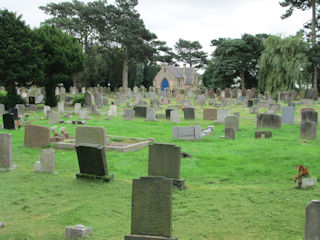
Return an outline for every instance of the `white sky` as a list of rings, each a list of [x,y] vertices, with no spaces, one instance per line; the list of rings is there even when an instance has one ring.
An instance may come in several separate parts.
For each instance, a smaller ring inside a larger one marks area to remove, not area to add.
[[[147,28],[158,36],[159,40],[166,41],[171,48],[179,38],[193,41],[198,40],[202,45],[205,51],[210,55],[214,49],[210,45],[211,40],[222,37],[239,38],[245,33],[254,34],[261,33],[291,35],[295,34],[299,29],[303,28],[303,24],[311,18],[311,12],[296,10],[290,18],[283,20],[280,17],[286,10],[279,5],[279,0],[139,0],[139,4],[137,8]],[[42,21],[49,17],[42,12],[38,7],[51,2],[63,2],[60,0],[0,0],[0,9],[4,8],[22,15],[23,20],[32,27],[38,27]],[[86,3],[90,0],[84,0]]]

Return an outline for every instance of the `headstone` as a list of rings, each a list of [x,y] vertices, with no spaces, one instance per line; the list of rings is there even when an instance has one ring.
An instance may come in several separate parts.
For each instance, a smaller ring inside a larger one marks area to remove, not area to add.
[[[217,111],[218,111],[217,109],[205,108],[203,110],[203,120],[217,120]]]
[[[177,110],[173,110],[171,111],[170,112],[170,121],[174,123],[179,123],[179,112]]]
[[[0,115],[2,116],[5,112],[5,108],[4,104],[0,104]]]
[[[170,144],[155,143],[149,146],[149,150],[148,171],[148,176],[162,176],[166,178],[173,179],[173,184],[177,186],[180,190],[184,190],[184,180],[180,180],[180,165],[181,151],[181,147],[177,147],[176,145]]]
[[[314,101],[311,99],[300,99],[300,104],[303,105],[307,105],[308,106],[313,105]]]
[[[172,110],[173,112],[173,109],[167,109],[165,110],[166,114],[166,119],[170,119],[171,113]]]
[[[231,110],[229,109],[218,109],[217,114],[217,118],[216,122],[219,123],[224,123],[225,119],[226,116],[230,116],[231,114]]]
[[[157,121],[156,116],[156,110],[153,108],[149,108],[147,109],[147,113],[146,120],[149,121]]]
[[[64,102],[58,102],[58,113],[63,114],[64,112]]]
[[[65,232],[65,239],[74,239],[83,238],[91,234],[92,232],[92,228],[90,227],[86,227],[80,224],[73,226],[67,226]]]
[[[79,118],[82,120],[86,120],[90,119],[89,115],[89,111],[86,109],[81,109],[79,114]]]
[[[132,200],[131,223],[131,235],[126,235],[124,239],[129,240],[177,240],[177,238],[172,238],[172,192],[173,194],[172,185],[172,180],[161,177],[142,177],[139,179],[134,179],[132,183]]]
[[[183,101],[185,97],[184,94],[178,94],[176,98],[177,102],[180,103]]]
[[[10,134],[0,134],[0,169],[9,169],[13,168],[12,151],[12,135]]]
[[[253,106],[251,107],[250,108],[250,114],[258,114],[259,112],[259,107],[257,106]]]
[[[89,109],[90,110],[90,114],[97,115],[101,114],[100,113],[100,111],[98,110],[96,105],[91,105]]]
[[[56,96],[60,95],[60,88],[57,86],[55,89],[55,94]]]
[[[94,92],[94,95],[95,103],[98,109],[102,109],[104,106],[103,107],[102,95],[100,93],[96,92]]]
[[[226,127],[225,130],[225,134],[224,138],[229,139],[235,139],[236,137],[236,129],[232,127]]]
[[[36,99],[36,104],[38,104],[42,103],[43,99],[44,101],[44,96],[45,95],[41,94],[37,96]]]
[[[147,118],[146,117],[147,107],[141,106],[136,106],[133,108],[135,112],[135,117]]]
[[[112,180],[113,176],[114,175],[109,175],[108,170],[106,158],[105,154],[105,150],[103,145],[89,144],[78,144],[80,145],[76,145],[76,149],[78,160],[79,165],[80,173],[76,174],[77,178],[85,178],[100,179],[108,182],[108,181]]]
[[[32,125],[29,124],[25,125],[24,144],[24,146],[29,147],[35,147],[46,146],[50,144],[50,129],[46,127],[42,126]]]
[[[51,149],[42,149],[40,157],[40,161],[39,161],[35,163],[35,171],[38,172],[45,172],[54,173],[55,163],[55,151]]]
[[[91,144],[105,146],[106,144],[106,137],[105,128],[103,127],[82,126],[78,126],[76,129],[75,143],[76,145],[87,144]]]
[[[253,105],[253,100],[248,100],[247,105],[247,107],[252,107]]]
[[[300,125],[300,137],[305,139],[316,140],[317,138],[317,132],[318,124],[316,122],[310,121],[302,121]]]
[[[295,108],[290,106],[291,107],[283,107],[282,110],[282,114],[281,118],[282,124],[294,124],[294,122]]]
[[[6,129],[10,129],[8,130],[13,129],[14,131],[15,127],[15,123],[14,119],[13,114],[9,113],[4,114],[2,115],[3,119],[3,128]]]
[[[85,105],[87,106],[91,106],[92,104],[92,94],[88,91],[86,91],[85,94]]]
[[[255,138],[255,139],[262,138],[260,139],[271,138],[272,136],[272,131],[264,131],[256,130],[254,134]]]
[[[160,101],[157,99],[152,99],[150,102],[152,107],[155,108],[160,108]]]
[[[280,112],[281,108],[281,104],[270,104],[269,109],[270,110],[271,110],[275,113]]]
[[[43,109],[43,112],[45,116],[48,116],[48,110],[49,112],[51,108],[49,107],[51,106],[46,106],[46,104]]]
[[[52,124],[56,124],[60,122],[60,115],[59,113],[54,111],[49,111],[51,112],[48,112],[49,123]]]
[[[201,138],[202,137],[201,126],[199,125],[194,125],[196,126],[186,127],[178,127],[176,126],[172,128],[173,136],[173,138],[177,139],[192,140],[196,140]]]
[[[226,116],[225,119],[225,128],[234,128],[237,132],[239,129],[239,119],[238,117],[233,115],[234,116]]]
[[[300,188],[304,189],[311,188],[315,187],[317,183],[317,178],[315,177],[304,177],[306,178],[302,178],[301,184]]]
[[[306,206],[305,229],[305,235],[304,239],[307,240],[315,240],[320,239],[320,200],[313,200]]]
[[[135,111],[132,109],[125,109],[124,112],[123,119],[126,120],[134,120],[135,115]]]
[[[75,103],[74,109],[75,113],[76,114],[80,114],[81,107],[81,103]]]
[[[33,96],[31,96],[27,99],[29,99],[29,104],[36,104],[35,101],[35,97]]]
[[[195,119],[195,109],[193,108],[184,108],[184,119],[187,120],[191,120]]]
[[[8,112],[12,114],[13,114],[13,119],[15,120],[19,119],[18,113],[18,109],[16,108],[11,107],[11,108],[8,109]]]
[[[29,111],[32,112],[36,112],[37,110],[37,105],[33,104],[29,104],[28,108],[29,106]]]
[[[272,128],[277,129],[281,128],[281,117],[275,114],[258,114],[257,117],[257,128]]]
[[[25,105],[23,104],[16,104],[15,107],[17,110],[17,114],[20,116],[22,116],[24,112],[25,108]]]
[[[301,120],[304,121],[310,121],[318,123],[318,113],[315,111],[305,110],[307,111],[303,111],[301,114]]]
[[[117,115],[117,106],[115,105],[110,105],[110,108],[108,112],[108,116],[111,116],[116,117]]]

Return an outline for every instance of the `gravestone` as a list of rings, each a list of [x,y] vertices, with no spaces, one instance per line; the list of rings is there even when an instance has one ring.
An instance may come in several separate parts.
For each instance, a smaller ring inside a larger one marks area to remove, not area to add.
[[[314,101],[311,99],[301,99],[300,102],[301,105],[309,105],[307,106],[313,105]]]
[[[36,99],[36,104],[41,104],[44,99],[44,95],[42,94],[41,94],[37,96]]]
[[[229,139],[235,139],[236,137],[236,129],[232,127],[226,127],[225,130],[225,134],[224,138]]]
[[[203,110],[203,120],[217,120],[217,111],[218,111],[217,109],[205,108]]]
[[[43,172],[54,173],[55,163],[55,151],[51,149],[42,149],[41,152],[40,159],[41,160],[36,162],[34,168],[35,172]]]
[[[25,105],[23,104],[16,104],[15,107],[17,110],[17,115],[22,116],[24,112],[25,108]]]
[[[295,108],[290,106],[291,107],[283,107],[282,110],[282,114],[281,118],[282,124],[294,124],[294,122]]]
[[[271,138],[272,136],[272,131],[268,130],[270,131],[267,130],[267,131],[256,130],[254,134],[255,138],[256,139],[260,138],[262,139],[267,138]]]
[[[13,119],[15,120],[19,119],[18,113],[18,109],[16,108],[11,107],[11,108],[8,109],[8,113],[14,114],[13,115]]]
[[[63,114],[64,112],[64,102],[58,102],[58,113]]]
[[[25,125],[24,144],[24,146],[29,147],[35,147],[46,146],[50,144],[50,129],[46,127],[42,126],[32,125],[29,124]]]
[[[304,239],[307,240],[315,240],[320,239],[320,200],[313,200],[306,206],[305,229],[305,235]]]
[[[272,128],[277,129],[281,128],[281,117],[275,114],[258,114],[257,117],[257,128]]]
[[[281,109],[281,104],[270,104],[268,109],[273,111],[275,113],[280,111]]]
[[[250,108],[250,114],[258,114],[259,112],[259,107],[257,106],[253,106],[251,107]]]
[[[58,112],[54,111],[50,111],[48,112],[49,124],[56,124],[60,122],[60,114]]]
[[[156,110],[153,108],[149,108],[147,109],[147,113],[146,120],[149,121],[157,121],[156,116]]]
[[[318,113],[315,111],[305,110],[307,111],[303,111],[301,114],[301,120],[304,121],[310,121],[318,123]]]
[[[43,112],[45,116],[48,116],[48,110],[49,112],[51,108],[49,107],[51,106],[46,106],[46,104],[43,109]]]
[[[239,129],[239,119],[238,117],[233,115],[234,116],[226,116],[225,119],[225,128],[234,128],[237,132]]]
[[[180,127],[176,126],[172,128],[173,136],[173,138],[177,139],[192,140],[196,140],[201,138],[202,137],[201,126],[199,125],[194,125],[196,126],[186,127]]]
[[[135,111],[132,109],[125,109],[124,112],[123,119],[126,120],[134,120],[135,115]]]
[[[146,115],[147,107],[143,106],[136,106],[133,108],[135,112],[135,116],[137,117],[146,118]]]
[[[191,120],[195,119],[195,109],[193,108],[184,108],[184,119],[187,120]]]
[[[85,105],[87,106],[91,106],[92,104],[92,94],[88,91],[86,91],[85,94]]]
[[[229,109],[218,109],[217,114],[217,118],[216,123],[224,123],[225,119],[226,116],[230,116],[231,114],[231,110]]]
[[[124,239],[127,240],[177,240],[177,238],[172,238],[172,195],[173,191],[172,186],[172,180],[161,177],[152,177],[142,177],[139,179],[133,179],[132,186],[132,199],[131,222],[131,235],[126,235]]]
[[[105,128],[103,127],[82,126],[78,126],[76,129],[75,143],[76,145],[87,144],[91,144],[105,146],[106,144],[106,137]]]
[[[152,107],[155,108],[160,108],[160,101],[157,99],[152,99],[150,102]]]
[[[4,104],[0,104],[0,115],[2,116],[5,112],[5,108]]]
[[[176,98],[177,103],[181,103],[184,99],[185,98],[184,94],[178,94]]]
[[[300,125],[300,137],[305,139],[316,140],[317,138],[317,132],[318,124],[316,122],[310,121],[302,121]]]
[[[82,120],[86,120],[90,119],[89,115],[89,111],[86,109],[81,109],[79,114],[79,118]]]
[[[170,111],[170,122],[179,123],[179,112],[177,110],[174,110]]]
[[[253,100],[248,100],[247,105],[247,107],[252,107],[253,105]]]
[[[108,112],[108,116],[111,116],[116,117],[117,115],[117,106],[115,105],[110,105],[110,108]]]
[[[28,107],[30,112],[36,112],[37,110],[37,105],[33,104],[29,104]]]
[[[67,226],[65,230],[65,239],[74,239],[83,238],[91,234],[92,232],[92,228],[90,227],[86,227],[80,224],[73,226]]]
[[[317,178],[315,177],[306,177],[302,179],[300,188],[304,189],[311,188],[315,187],[317,183]]]
[[[35,101],[35,97],[33,96],[31,96],[27,99],[29,99],[29,104],[36,104]]]
[[[10,134],[0,134],[0,170],[5,169],[3,170],[10,169],[14,168],[12,157],[12,135]]]
[[[148,171],[148,176],[162,176],[169,179],[173,179],[173,185],[177,186],[180,190],[184,190],[184,179],[180,179],[180,165],[181,151],[181,147],[177,147],[176,145],[170,144],[155,143],[149,146],[149,150]]]
[[[104,147],[103,145],[93,144],[78,144],[80,145],[76,145],[76,149],[78,160],[79,165],[80,173],[76,174],[77,179],[78,178],[83,178],[100,179],[105,181],[108,182],[113,179],[113,175],[109,175],[108,170]]]
[[[74,110],[75,114],[79,114],[81,109],[81,103],[75,103]]]
[[[15,122],[13,116],[13,114],[9,113],[4,114],[2,115],[3,119],[3,128],[6,129],[10,129],[8,130],[12,129],[15,130]]]
[[[103,104],[102,97],[100,93],[96,92],[94,92],[94,95],[95,103],[98,109],[102,109],[104,107]]]
[[[165,110],[166,114],[166,119],[170,119],[171,113],[172,110],[173,112],[173,109],[167,109]]]
[[[91,105],[89,109],[90,109],[90,114],[97,115],[101,114],[100,113],[100,111],[98,110],[96,105]]]

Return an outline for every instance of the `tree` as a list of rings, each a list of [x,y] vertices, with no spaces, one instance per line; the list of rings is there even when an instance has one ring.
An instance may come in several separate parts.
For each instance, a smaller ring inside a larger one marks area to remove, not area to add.
[[[96,25],[99,21],[99,17],[102,13],[106,11],[107,7],[107,0],[99,0],[91,2],[86,3],[76,0],[71,1],[73,2],[50,3],[45,6],[40,6],[39,8],[49,15],[53,16],[53,17],[45,21],[45,24],[54,25],[75,36],[82,43],[85,53],[88,53],[90,44],[91,46],[94,41],[98,39],[98,34]]]
[[[261,56],[259,63],[260,67],[259,78],[259,87],[262,91],[273,93],[279,91],[285,91],[294,89],[297,84],[300,85],[306,84],[311,81],[310,66],[310,62],[307,56],[308,44],[304,41],[302,31],[294,37],[281,38],[280,36],[269,36],[264,43],[265,48]]]
[[[173,60],[176,56],[172,50],[173,49],[169,47],[165,44],[167,44],[165,41],[155,40],[151,42],[151,46],[154,50],[154,56],[153,54],[152,64],[159,63],[165,63],[170,65],[174,65],[177,63]]]
[[[10,95],[16,95],[16,86],[26,86],[32,83],[35,79],[41,77],[41,62],[39,57],[40,47],[34,40],[34,35],[31,29],[21,19],[21,15],[17,16],[16,14],[6,10],[0,10],[0,83],[6,87],[6,89]]]
[[[191,41],[180,39],[179,39],[177,43],[176,41],[175,48],[177,52],[176,58],[180,61],[187,63],[191,66],[189,67],[194,67],[198,69],[202,68],[206,65],[207,59],[207,55],[205,52],[201,51],[202,47],[200,43],[197,41]]]
[[[50,106],[56,106],[57,103],[54,92],[56,85],[64,81],[72,81],[72,75],[84,69],[84,65],[85,55],[83,54],[82,49],[78,42],[74,37],[67,34],[63,32],[59,29],[53,26],[45,25],[39,28],[34,30],[38,42],[42,47],[41,56],[43,64],[43,68],[44,78],[37,84],[45,87],[46,93],[46,99],[45,103]]]
[[[285,11],[287,12],[280,17],[283,19],[287,18],[292,15],[295,8],[300,9],[303,11],[311,9],[312,10],[311,31],[311,38],[312,48],[315,49],[316,45],[316,39],[317,35],[316,31],[317,27],[317,20],[319,17],[319,13],[317,17],[317,9],[316,9],[320,4],[320,0],[282,0],[284,1],[278,3],[283,7],[290,7]],[[317,90],[318,67],[314,62],[313,65],[313,75],[312,86],[314,90]],[[314,56],[316,53],[314,50],[313,52]]]
[[[211,42],[216,48],[212,55],[212,59],[207,68],[203,77],[204,86],[218,87],[222,88],[229,87],[234,84],[240,79],[241,87],[243,90],[247,87],[256,87],[258,83],[258,60],[263,50],[263,40],[268,36],[265,34],[258,34],[255,36],[248,34],[244,34],[241,39],[231,39],[221,38],[217,40],[212,40]]]

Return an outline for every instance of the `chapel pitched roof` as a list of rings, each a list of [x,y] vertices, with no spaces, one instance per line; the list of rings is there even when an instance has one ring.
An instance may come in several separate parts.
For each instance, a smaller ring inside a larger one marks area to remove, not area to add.
[[[182,79],[184,78],[183,75],[183,68],[177,67],[172,65],[168,65],[167,67],[172,73],[176,78]],[[186,68],[186,83],[184,84],[188,85],[192,85],[193,80],[192,77],[193,68]]]

